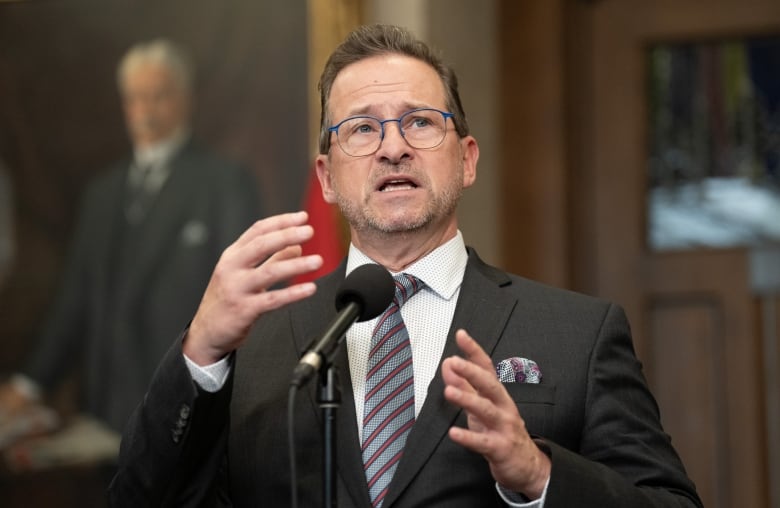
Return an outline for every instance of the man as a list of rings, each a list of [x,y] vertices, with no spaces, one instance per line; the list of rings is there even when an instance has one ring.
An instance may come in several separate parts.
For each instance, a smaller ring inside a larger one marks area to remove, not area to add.
[[[334,51],[321,77],[322,131],[316,167],[326,201],[338,203],[351,228],[351,247],[345,264],[319,281],[268,291],[280,280],[316,269],[323,261],[317,256],[301,256],[301,245],[315,234],[303,212],[271,217],[253,224],[220,258],[190,328],[165,357],[124,437],[119,470],[110,489],[113,506],[289,506],[292,495],[286,441],[287,392],[294,366],[332,318],[334,296],[346,273],[365,263],[379,263],[395,275],[402,322],[393,304],[383,316],[353,325],[333,362],[343,378],[343,399],[337,427],[338,507],[475,507],[492,506],[597,507],[702,506],[659,422],[657,407],[644,382],[622,310],[609,303],[537,284],[484,264],[472,249],[467,249],[457,228],[455,209],[461,193],[475,181],[479,149],[468,130],[453,72],[402,28],[377,25],[357,29]],[[302,389],[292,411],[300,506],[322,506],[322,423],[317,404],[317,387]],[[396,366],[394,358],[376,359],[389,341],[398,352],[410,350]],[[384,362],[397,377],[394,386],[376,380]],[[377,423],[377,413],[389,416]]]
[[[0,413],[23,416],[47,392],[55,388],[68,373],[78,372],[84,399],[80,408],[120,432],[145,389],[152,372],[171,340],[191,318],[208,281],[208,275],[223,249],[257,218],[256,183],[248,172],[215,156],[191,140],[190,127],[192,71],[183,50],[165,39],[132,46],[119,63],[117,77],[127,128],[133,149],[133,158],[118,163],[100,175],[86,188],[58,292],[41,331],[37,346],[24,369],[0,390]]]

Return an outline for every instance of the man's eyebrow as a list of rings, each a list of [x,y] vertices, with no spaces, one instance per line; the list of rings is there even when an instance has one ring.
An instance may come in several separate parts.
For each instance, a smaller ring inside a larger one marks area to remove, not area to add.
[[[369,115],[372,106],[368,105],[349,110],[345,117],[346,118],[357,116]]]
[[[356,116],[371,116],[382,119],[376,115],[371,113],[371,109],[375,106],[370,105],[366,105],[350,110],[344,118],[348,118]],[[407,102],[402,105],[402,111],[399,116],[403,114],[412,110],[423,108],[431,108],[430,104],[420,103],[413,103]]]

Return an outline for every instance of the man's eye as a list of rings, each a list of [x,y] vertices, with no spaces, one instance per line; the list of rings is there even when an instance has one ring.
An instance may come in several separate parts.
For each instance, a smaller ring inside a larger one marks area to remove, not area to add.
[[[371,134],[377,131],[377,127],[373,123],[369,122],[363,122],[361,123],[357,123],[349,130],[353,134]]]
[[[410,118],[406,123],[404,129],[418,129],[427,127],[431,125],[431,121],[425,117],[418,116]]]

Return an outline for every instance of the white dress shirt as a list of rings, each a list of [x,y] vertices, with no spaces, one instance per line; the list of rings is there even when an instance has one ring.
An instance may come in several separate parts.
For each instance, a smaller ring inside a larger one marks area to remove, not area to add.
[[[128,182],[133,188],[143,184],[146,191],[154,194],[162,188],[170,173],[170,167],[168,163],[173,156],[186,143],[190,136],[189,129],[180,128],[171,137],[149,146],[133,148],[134,157],[133,164],[128,174]],[[144,174],[147,170],[149,174],[147,178]]]
[[[429,384],[435,375],[439,364],[452,320],[468,258],[462,236],[459,231],[455,237],[408,267],[402,272],[415,276],[424,283],[424,287],[401,307],[401,314],[408,331],[412,350],[415,396],[415,416],[418,415],[425,400]],[[346,338],[357,420],[358,434],[362,441],[363,412],[366,374],[372,334],[379,317],[370,320],[356,323],[347,331]],[[351,244],[346,269],[347,274],[359,266],[374,262]]]
[[[169,160],[174,153],[178,151],[180,147],[184,145],[190,136],[190,131],[186,128],[180,128],[173,133],[169,138],[148,146],[142,147],[134,147],[133,152],[135,162],[143,166],[151,166],[153,167],[161,165]]]

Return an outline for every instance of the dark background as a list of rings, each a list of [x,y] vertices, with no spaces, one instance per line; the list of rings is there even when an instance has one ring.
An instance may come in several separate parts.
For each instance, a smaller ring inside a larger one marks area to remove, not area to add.
[[[299,209],[312,156],[308,135],[308,102],[306,1],[302,0],[271,1],[259,0],[166,0],[160,1],[32,0],[23,2],[0,2],[0,157],[10,173],[13,188],[16,253],[9,280],[0,289],[0,376],[16,369],[33,344],[35,331],[42,319],[59,274],[62,257],[70,237],[78,198],[87,181],[110,163],[130,153],[116,86],[116,65],[126,49],[136,42],[162,36],[175,40],[189,50],[196,66],[194,136],[230,158],[246,165],[256,174],[264,213]]]

